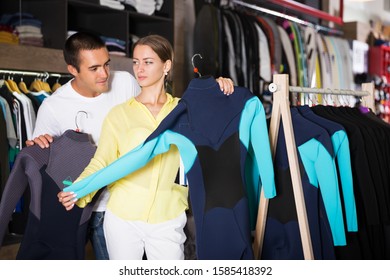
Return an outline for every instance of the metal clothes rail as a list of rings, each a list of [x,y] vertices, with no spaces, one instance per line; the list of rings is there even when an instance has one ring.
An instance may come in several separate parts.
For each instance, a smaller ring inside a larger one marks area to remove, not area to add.
[[[298,23],[298,24],[310,27],[318,31],[323,31],[332,34],[342,35],[343,31],[326,27],[321,25],[315,24],[312,23],[298,18],[293,16],[287,15],[283,13],[269,9],[252,4],[237,0],[232,0],[231,3],[257,11],[274,16]]]
[[[52,73],[46,72],[42,72],[26,71],[14,70],[10,70],[0,69],[0,74],[18,75],[25,76],[34,76],[46,78],[54,77],[61,78],[72,78],[73,76],[69,74]]]

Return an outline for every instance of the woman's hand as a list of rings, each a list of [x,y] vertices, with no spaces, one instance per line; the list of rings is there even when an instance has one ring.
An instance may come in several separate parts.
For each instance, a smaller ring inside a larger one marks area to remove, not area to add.
[[[64,192],[62,191],[57,194],[60,204],[61,202],[67,211],[69,211],[73,208],[76,201],[77,201],[76,194],[75,194],[72,192]]]
[[[229,95],[233,93],[234,91],[234,86],[233,81],[229,78],[220,77],[216,79],[220,87],[221,91],[223,91],[225,95]]]

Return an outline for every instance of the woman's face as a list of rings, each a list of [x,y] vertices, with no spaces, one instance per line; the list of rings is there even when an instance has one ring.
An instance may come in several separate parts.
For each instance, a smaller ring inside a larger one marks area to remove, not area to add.
[[[134,48],[133,55],[133,69],[135,77],[141,87],[147,87],[155,85],[164,85],[165,72],[169,71],[170,61],[162,62],[158,55],[152,49],[152,48],[146,45],[138,45]]]

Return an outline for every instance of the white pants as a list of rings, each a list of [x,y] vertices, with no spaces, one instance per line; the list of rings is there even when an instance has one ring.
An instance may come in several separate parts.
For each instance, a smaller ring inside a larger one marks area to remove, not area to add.
[[[152,224],[140,221],[127,221],[118,217],[108,210],[106,210],[104,222],[104,229],[109,258],[113,260],[141,260],[145,251],[148,260],[184,260],[184,244],[186,237],[183,229],[186,224],[186,214],[184,213],[174,219],[162,223]]]

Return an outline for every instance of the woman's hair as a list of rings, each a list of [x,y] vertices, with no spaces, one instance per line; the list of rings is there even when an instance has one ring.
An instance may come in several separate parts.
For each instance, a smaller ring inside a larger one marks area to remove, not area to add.
[[[75,67],[77,71],[79,71],[80,62],[79,55],[81,50],[94,50],[103,48],[107,48],[104,42],[99,36],[89,33],[83,32],[79,32],[72,35],[66,40],[65,45],[63,51],[64,58],[66,63]]]
[[[168,92],[169,85],[170,87],[169,81],[171,81],[171,76],[173,65],[173,58],[174,54],[173,52],[173,48],[170,42],[165,38],[159,35],[149,35],[139,39],[133,46],[133,51],[136,46],[140,45],[144,45],[148,46],[158,55],[162,62],[164,62],[164,63],[169,60],[171,61],[171,68],[168,74],[165,78],[165,86]]]

